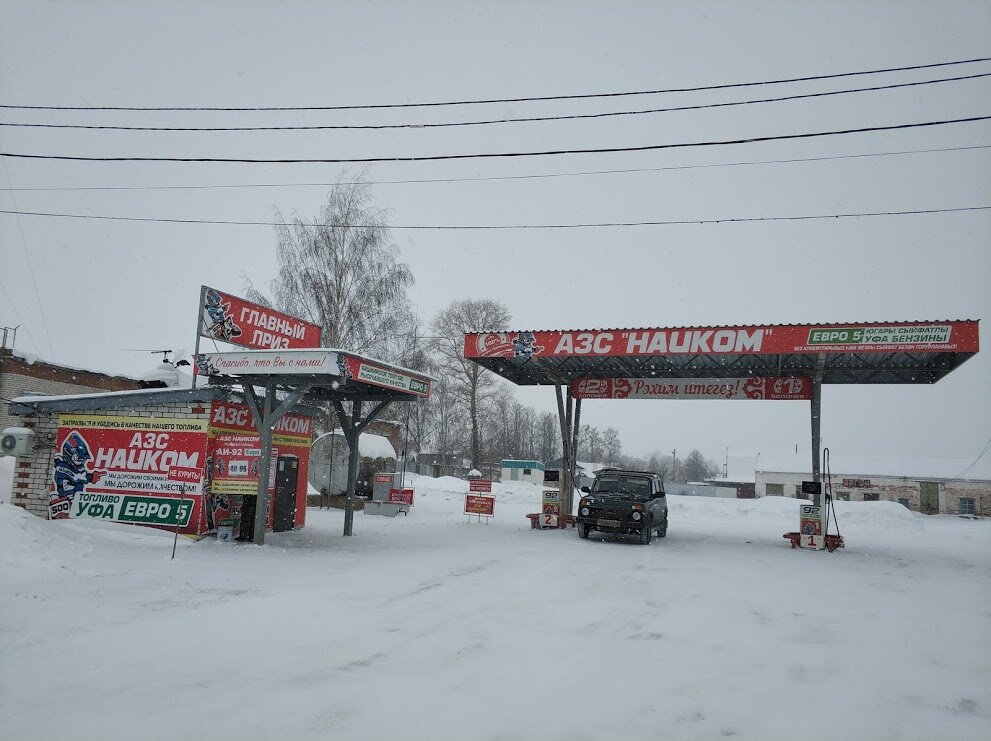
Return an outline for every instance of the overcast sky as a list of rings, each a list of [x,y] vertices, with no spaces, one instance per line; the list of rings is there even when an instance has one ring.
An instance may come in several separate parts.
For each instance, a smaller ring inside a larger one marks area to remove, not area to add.
[[[986,2],[508,3],[450,2],[3,2],[0,6],[0,101],[3,105],[225,107],[363,105],[584,94],[697,87],[910,66],[991,56],[991,4]],[[393,230],[393,237],[417,279],[411,296],[425,325],[454,298],[495,297],[511,308],[514,329],[545,329],[914,320],[980,319],[982,352],[935,386],[827,386],[823,395],[823,442],[834,450],[875,455],[976,458],[991,437],[989,310],[991,210],[822,220],[510,231]],[[946,209],[991,205],[991,122],[982,121],[932,127],[746,144],[619,153],[374,164],[367,169],[377,206],[390,209],[395,227],[673,221]],[[113,221],[0,214],[0,325],[18,326],[17,347],[63,364],[138,375],[154,366],[150,355],[128,349],[193,348],[199,285],[244,294],[244,275],[261,284],[273,276],[275,235],[272,227]],[[630,147],[855,129],[991,115],[991,77],[789,101],[591,119],[440,128],[243,132],[138,132],[0,127],[2,152],[64,155],[330,159]],[[346,166],[333,164],[239,164],[80,162],[0,157],[0,209],[68,214],[271,222],[274,209],[315,217],[328,188]],[[0,122],[149,126],[229,126],[419,123],[628,111],[746,100],[990,73],[991,62],[875,75],[687,93],[444,107],[308,112],[103,112],[0,109]],[[804,402],[600,401],[584,403],[582,422],[619,429],[628,453],[698,449],[721,462],[728,448],[808,446],[810,408]],[[521,401],[550,411],[553,391],[521,389]]]

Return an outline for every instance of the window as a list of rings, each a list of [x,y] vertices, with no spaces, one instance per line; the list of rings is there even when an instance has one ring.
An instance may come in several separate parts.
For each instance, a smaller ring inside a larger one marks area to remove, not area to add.
[[[850,492],[846,491],[839,491],[836,495],[836,501],[843,501],[850,502]]]
[[[967,497],[961,497],[959,500],[959,514],[976,515],[975,499]]]
[[[864,492],[863,497],[863,501],[867,502],[868,501],[879,501],[879,494],[871,492]]]
[[[784,484],[773,484],[769,483],[765,485],[765,496],[784,496]]]
[[[806,499],[809,497],[803,493],[801,485],[795,485],[795,499]]]
[[[523,474],[526,475],[532,475],[532,469],[530,468],[524,468],[523,470]]]
[[[910,504],[908,499],[906,498],[899,498],[898,500],[899,504],[900,504],[910,509]]]

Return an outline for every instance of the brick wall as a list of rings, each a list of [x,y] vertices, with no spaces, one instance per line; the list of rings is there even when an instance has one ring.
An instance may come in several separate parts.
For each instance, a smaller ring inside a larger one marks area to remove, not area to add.
[[[140,387],[137,380],[120,376],[113,376],[95,372],[68,368],[40,361],[30,362],[12,353],[11,349],[0,349],[0,399],[10,399],[35,393],[50,395],[82,394],[109,391],[135,390]],[[20,418],[9,414],[6,402],[0,401],[0,430],[10,427],[21,426]]]
[[[48,518],[48,504],[55,451],[54,447],[57,429],[57,414],[42,413],[16,418],[18,426],[32,428],[37,436],[35,448],[32,454],[18,458],[15,464],[11,498],[11,503],[44,518]],[[186,403],[152,404],[120,409],[88,411],[84,414],[104,414],[111,416],[152,417],[166,419],[209,419],[210,404],[202,402]]]

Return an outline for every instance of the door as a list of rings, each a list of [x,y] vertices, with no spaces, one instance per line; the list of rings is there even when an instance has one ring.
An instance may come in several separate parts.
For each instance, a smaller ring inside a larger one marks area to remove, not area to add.
[[[920,511],[924,514],[939,514],[939,498],[938,483],[934,482],[920,482]]]
[[[299,463],[298,457],[293,456],[280,456],[277,462],[273,511],[273,532],[282,532],[292,530],[295,520],[297,482]]]

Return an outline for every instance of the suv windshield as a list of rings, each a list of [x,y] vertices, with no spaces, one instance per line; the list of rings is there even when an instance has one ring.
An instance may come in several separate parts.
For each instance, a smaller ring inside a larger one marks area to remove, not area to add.
[[[593,482],[592,492],[606,494],[625,494],[643,498],[650,497],[650,485],[648,479],[636,477],[614,476],[601,476]]]

